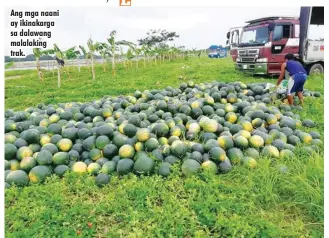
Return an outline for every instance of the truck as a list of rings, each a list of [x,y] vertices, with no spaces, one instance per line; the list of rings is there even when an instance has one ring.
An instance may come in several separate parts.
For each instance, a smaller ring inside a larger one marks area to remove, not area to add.
[[[239,29],[231,29],[227,34],[228,43],[231,49],[230,54],[234,62],[237,70],[263,75],[275,75],[280,74],[282,63],[285,61],[284,56],[289,53],[294,54],[297,60],[301,62],[309,74],[324,73],[324,38],[312,39],[310,36],[311,31],[311,26],[316,25],[324,25],[324,7],[301,7],[299,17],[279,17],[281,16],[266,17],[248,21],[246,26],[242,27],[241,33],[239,35]]]
[[[208,57],[211,58],[223,58],[227,57],[227,52],[226,48],[225,48],[220,45],[211,45],[208,49]]]

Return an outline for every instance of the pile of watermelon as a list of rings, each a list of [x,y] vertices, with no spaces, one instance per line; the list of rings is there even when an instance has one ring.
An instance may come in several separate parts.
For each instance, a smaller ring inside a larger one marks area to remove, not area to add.
[[[141,175],[158,174],[165,177],[170,175],[174,164],[180,165],[183,176],[193,175],[203,170],[213,173],[227,173],[235,166],[246,166],[251,169],[257,167],[258,158],[268,158],[272,160],[284,160],[294,155],[294,149],[300,145],[308,152],[319,151],[323,143],[319,133],[305,128],[312,128],[316,124],[311,120],[301,120],[297,112],[304,109],[298,105],[274,104],[281,96],[266,90],[266,84],[256,83],[246,85],[240,82],[233,83],[211,82],[197,85],[190,81],[177,88],[167,87],[162,90],[147,90],[143,92],[137,91],[132,95],[115,97],[107,96],[89,103],[59,103],[55,105],[40,104],[35,108],[28,108],[24,111],[6,110],[5,115],[5,188],[14,184],[20,186],[44,182],[46,178],[54,174],[61,177],[67,172],[79,174],[89,174],[95,177],[96,184],[101,187],[109,182],[111,174],[125,175],[132,172]],[[305,91],[305,96],[320,97],[321,93]]]

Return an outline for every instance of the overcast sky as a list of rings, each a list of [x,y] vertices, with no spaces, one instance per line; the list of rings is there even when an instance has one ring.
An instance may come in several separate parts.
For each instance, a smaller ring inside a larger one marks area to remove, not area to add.
[[[169,31],[175,31],[180,35],[179,39],[175,40],[175,45],[183,45],[189,48],[206,48],[213,44],[220,44],[225,45],[227,32],[230,28],[244,25],[245,21],[260,17],[273,16],[299,16],[300,7],[245,7],[241,8],[231,7],[146,7],[92,7],[88,8],[78,7],[64,7],[58,8],[60,11],[60,17],[56,19],[56,28],[52,28],[52,37],[48,42],[48,47],[51,48],[53,43],[57,43],[60,48],[64,50],[72,46],[76,46],[81,44],[86,45],[87,39],[91,36],[94,41],[105,41],[109,34],[113,30],[118,30],[117,39],[137,42],[137,39],[144,37],[149,29],[165,29]],[[9,36],[10,30],[9,26],[11,18],[9,16],[11,9],[7,8],[5,14],[5,54],[7,55],[9,51],[10,40]],[[31,53],[32,49],[27,49],[25,53]],[[39,9],[33,8],[33,10],[46,10],[42,8]],[[48,8],[47,10],[58,10]]]

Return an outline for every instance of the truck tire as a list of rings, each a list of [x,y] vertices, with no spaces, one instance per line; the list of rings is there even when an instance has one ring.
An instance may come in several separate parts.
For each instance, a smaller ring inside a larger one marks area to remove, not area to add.
[[[324,70],[323,66],[320,64],[315,64],[313,65],[312,65],[309,71],[309,75],[318,74],[323,74]]]

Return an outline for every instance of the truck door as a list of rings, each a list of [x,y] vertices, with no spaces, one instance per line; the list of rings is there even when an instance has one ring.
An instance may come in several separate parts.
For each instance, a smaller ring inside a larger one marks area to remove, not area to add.
[[[228,44],[230,47],[230,54],[232,57],[233,61],[235,61],[237,57],[238,53],[237,52],[237,48],[240,42],[241,32],[242,27],[238,27],[240,28],[234,28],[230,29],[230,30],[227,35],[228,40]]]
[[[270,61],[269,68],[269,72],[272,73],[279,73],[281,70],[281,66],[284,61],[285,61],[284,58],[286,54],[290,53],[294,53],[294,54],[298,52],[299,40],[298,38],[294,38],[293,35],[293,24],[291,23],[277,23],[274,28],[273,32],[271,33],[272,37],[271,55],[269,61]]]

